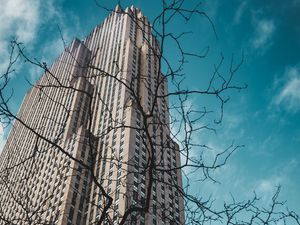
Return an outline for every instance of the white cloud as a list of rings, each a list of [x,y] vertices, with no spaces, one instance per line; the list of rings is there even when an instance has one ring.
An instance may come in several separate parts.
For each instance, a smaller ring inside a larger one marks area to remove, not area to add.
[[[271,45],[272,43],[272,37],[274,33],[275,29],[275,25],[273,21],[272,20],[262,19],[263,20],[259,20],[254,23],[255,27],[255,36],[252,41],[252,44],[255,49],[264,48],[265,48]]]
[[[10,52],[10,47],[9,43],[12,38],[17,38],[18,41],[24,43],[27,50],[33,50],[35,44],[38,40],[38,33],[43,25],[55,18],[59,24],[63,22],[61,14],[59,11],[56,3],[52,0],[47,1],[43,2],[39,0],[0,0],[1,9],[0,20],[0,74],[2,74],[6,69],[8,65],[8,60]]]
[[[37,27],[39,23],[39,17],[40,1],[34,0],[29,0],[25,1],[19,0],[11,0],[9,1],[1,0],[2,9],[2,13],[0,15],[0,29],[1,37],[7,36],[14,35],[21,39],[22,41],[27,42],[32,41],[35,37]]]
[[[26,43],[30,43],[35,39],[37,30],[39,23],[40,1],[36,0],[28,0],[24,1],[20,0],[0,0],[1,9],[0,20],[0,61],[1,59],[0,68],[1,74],[6,68],[8,64],[9,48],[8,42],[9,44],[10,38],[15,37],[19,40]]]
[[[260,179],[254,183],[254,188],[257,193],[262,199],[265,202],[269,202],[274,194],[277,187],[279,186],[283,186],[283,188],[288,187],[291,182],[293,182],[293,180],[289,179],[290,175],[296,171],[294,170],[297,170],[298,163],[297,159],[294,158],[284,162],[284,166],[282,165],[278,165],[277,168],[274,168],[273,174],[263,179]]]
[[[263,195],[261,196],[265,196],[272,195],[273,194],[274,188],[282,183],[283,180],[282,177],[278,176],[274,176],[276,177],[271,177],[267,179],[263,179],[258,181],[256,191],[257,189],[258,194]]]
[[[285,181],[282,175],[275,175],[256,181],[254,187],[253,187],[255,191],[261,199],[261,200],[263,204],[264,205],[268,204],[271,200],[275,192],[277,187],[280,186],[285,183]]]
[[[295,67],[292,67],[287,69],[285,74],[284,77],[284,83],[279,92],[277,96],[273,99],[273,103],[274,103],[278,106],[283,106],[287,110],[291,112],[298,112],[300,109],[300,72],[299,68]]]
[[[239,23],[241,18],[245,11],[247,5],[247,1],[242,1],[240,5],[238,7],[234,17],[234,21],[235,23]]]

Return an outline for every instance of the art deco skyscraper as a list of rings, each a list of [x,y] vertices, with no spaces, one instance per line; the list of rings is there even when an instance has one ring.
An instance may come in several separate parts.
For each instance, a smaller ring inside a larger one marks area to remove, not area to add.
[[[165,96],[168,92],[167,80],[160,72],[159,56],[160,52],[159,45],[152,33],[151,26],[146,17],[137,8],[131,7],[123,10],[118,5],[113,12],[82,41],[77,39],[72,42],[40,79],[34,87],[26,94],[0,158],[0,224],[58,224],[69,225],[96,224],[107,209],[104,224],[119,224],[123,217],[128,215],[126,224],[150,225],[184,224],[184,218],[181,177],[179,147],[170,137],[168,102]],[[144,208],[147,213],[142,210],[134,211],[135,208]]]

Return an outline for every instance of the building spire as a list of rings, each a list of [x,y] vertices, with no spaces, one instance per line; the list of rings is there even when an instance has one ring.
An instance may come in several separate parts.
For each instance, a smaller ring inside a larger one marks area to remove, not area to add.
[[[122,10],[121,5],[119,3],[119,1],[115,8],[115,12],[121,12]]]

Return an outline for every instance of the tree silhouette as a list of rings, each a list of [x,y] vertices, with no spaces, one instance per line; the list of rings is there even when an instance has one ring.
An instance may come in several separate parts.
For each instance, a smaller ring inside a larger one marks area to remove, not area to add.
[[[260,205],[259,198],[255,193],[250,200],[225,202],[222,207],[214,205],[214,196],[207,199],[189,192],[191,174],[198,174],[201,183],[208,179],[215,182],[213,174],[215,170],[225,165],[232,154],[243,146],[231,144],[225,149],[215,154],[213,160],[207,162],[203,156],[210,148],[194,139],[195,134],[201,130],[215,131],[213,126],[203,125],[203,121],[213,112],[205,107],[201,110],[197,110],[188,102],[190,97],[214,96],[220,105],[217,117],[212,119],[213,124],[220,124],[223,118],[223,111],[231,92],[246,89],[246,85],[236,85],[235,77],[244,60],[243,55],[237,64],[232,56],[228,74],[223,75],[220,69],[224,61],[223,54],[213,69],[212,75],[205,89],[189,89],[183,88],[186,75],[182,72],[188,64],[188,58],[204,59],[208,53],[208,49],[201,55],[183,49],[182,41],[187,32],[182,32],[178,35],[168,30],[168,24],[172,21],[180,19],[188,23],[199,16],[207,20],[216,35],[216,30],[210,18],[201,8],[201,3],[191,8],[185,7],[185,0],[174,0],[162,2],[162,9],[155,18],[152,25],[133,8],[125,10],[120,4],[114,9],[109,9],[96,2],[98,6],[119,18],[126,16],[134,28],[130,37],[131,42],[137,43],[142,40],[142,44],[132,49],[133,55],[127,55],[132,60],[138,59],[140,67],[135,74],[128,70],[121,59],[123,46],[118,44],[107,68],[98,64],[102,51],[101,46],[92,51],[87,47],[91,39],[89,35],[84,42],[76,39],[69,45],[51,67],[27,54],[24,44],[12,39],[9,64],[5,73],[1,76],[0,95],[0,107],[1,123],[8,126],[12,125],[9,137],[0,158],[0,224],[73,224],[104,224],[142,224],[153,213],[161,224],[179,224],[183,221],[188,224],[300,224],[298,215],[286,208],[285,203],[278,200],[280,186],[276,191],[268,208]],[[22,62],[43,69],[44,74],[28,92],[18,113],[14,114],[8,105],[14,94],[9,87],[10,74],[14,72],[14,66]],[[180,53],[175,66],[170,61],[165,46],[171,43]],[[124,154],[124,140],[129,137],[129,132],[138,150]],[[134,115],[135,121],[128,120],[129,115]],[[125,201],[124,205],[118,204],[119,198]],[[154,70],[148,73],[147,68]],[[96,27],[92,34],[100,28]]]

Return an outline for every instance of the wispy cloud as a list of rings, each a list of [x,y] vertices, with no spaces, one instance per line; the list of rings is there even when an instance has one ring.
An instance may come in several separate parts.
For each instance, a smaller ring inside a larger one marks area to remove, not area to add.
[[[264,178],[260,179],[259,179],[255,182],[254,183],[254,187],[253,187],[257,192],[258,195],[261,196],[263,201],[268,203],[271,199],[275,191],[276,187],[281,186],[285,187],[289,185],[290,182],[295,182],[289,179],[289,178],[292,173],[294,173],[297,168],[299,162],[295,159],[290,159],[289,161],[285,161],[283,166],[282,164],[280,165],[272,171],[272,174]]]
[[[259,180],[256,185],[257,185],[255,189],[261,197],[262,195],[264,199],[265,200],[269,200],[272,196],[274,194],[274,190],[275,188],[283,183],[283,177],[276,175],[275,176],[267,177],[269,178]]]
[[[1,9],[0,20],[0,72],[3,72],[8,62],[9,51],[9,47],[8,43],[10,38],[15,37],[21,41],[25,43],[29,43],[33,41],[36,37],[37,30],[40,23],[40,16],[39,12],[41,7],[41,2],[37,0],[29,0],[25,1],[19,0],[9,0],[11,1],[0,0]]]
[[[261,19],[254,22],[255,30],[255,35],[253,39],[252,40],[252,45],[255,49],[264,48],[264,49],[272,44],[272,37],[276,28],[273,20],[263,19]]]
[[[292,112],[298,112],[300,109],[300,71],[299,67],[291,67],[286,70],[286,71],[283,77],[283,85],[282,85],[278,87],[280,90],[278,94],[274,97],[273,102],[276,106],[280,106],[284,107],[287,111]]]
[[[204,9],[208,16],[214,21],[218,13],[218,12],[220,5],[220,4],[219,0],[209,0],[211,1],[207,1],[203,2]]]
[[[25,42],[31,41],[35,38],[36,32],[37,27],[39,23],[39,17],[40,1],[34,0],[23,1],[21,0],[15,0],[5,1],[1,1],[2,8],[0,16],[0,31],[2,38],[6,36],[14,35],[20,38]]]
[[[62,11],[61,5],[62,1],[58,0],[58,1],[51,0],[43,2],[39,0],[28,0],[24,1],[20,0],[0,0],[1,9],[0,20],[0,74],[4,74],[9,64],[10,46],[10,41],[14,38],[23,43],[26,48],[26,53],[39,60],[49,64],[57,57],[59,53],[63,51],[63,42],[59,33],[58,25],[60,27],[61,33],[66,43],[69,43],[72,38],[74,33],[78,33],[80,26],[78,17],[70,11]],[[29,75],[28,77],[31,82],[35,82],[42,72],[39,68],[32,66],[25,67],[25,72]],[[18,63],[14,65],[15,72],[17,72],[24,68],[24,64]]]
[[[234,17],[234,21],[237,25],[240,22],[241,18],[245,11],[247,5],[247,1],[242,1],[238,7],[235,13]]]

